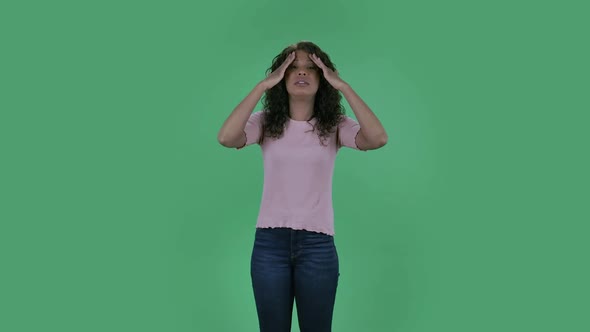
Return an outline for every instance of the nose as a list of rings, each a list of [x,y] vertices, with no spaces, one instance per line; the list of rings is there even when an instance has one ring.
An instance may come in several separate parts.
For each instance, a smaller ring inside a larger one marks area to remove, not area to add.
[[[306,76],[307,74],[304,70],[300,70],[298,73],[299,76]]]

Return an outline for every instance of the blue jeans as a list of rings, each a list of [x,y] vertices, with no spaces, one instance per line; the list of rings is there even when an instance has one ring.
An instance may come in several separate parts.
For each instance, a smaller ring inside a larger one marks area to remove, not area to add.
[[[295,298],[300,332],[326,332],[331,331],[332,318],[339,275],[339,268],[338,257],[333,236],[315,232],[285,228],[256,228],[255,239],[251,259],[251,276],[259,323],[260,332],[287,332],[291,330],[293,303]]]

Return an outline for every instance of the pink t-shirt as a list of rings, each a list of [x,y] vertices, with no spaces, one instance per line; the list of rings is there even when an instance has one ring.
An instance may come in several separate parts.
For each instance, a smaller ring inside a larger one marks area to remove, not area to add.
[[[332,182],[335,159],[339,148],[344,146],[361,151],[356,144],[356,137],[361,126],[353,119],[345,115],[345,120],[339,124],[338,131],[332,134],[325,142],[325,146],[321,145],[317,132],[311,130],[317,119],[313,119],[308,122],[289,119],[283,135],[279,139],[266,137],[261,145],[264,168],[264,183],[261,203],[256,228],[286,227],[299,230],[305,230],[334,235],[334,217],[332,201]],[[262,110],[251,114],[244,130],[247,138],[245,146],[258,142],[261,132]]]

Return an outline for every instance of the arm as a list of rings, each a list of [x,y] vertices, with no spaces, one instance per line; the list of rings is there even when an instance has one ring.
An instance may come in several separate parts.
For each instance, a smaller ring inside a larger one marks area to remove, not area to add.
[[[388,137],[383,126],[377,117],[355,91],[347,84],[343,84],[339,89],[342,93],[354,112],[361,128],[356,139],[358,145],[360,149],[365,150],[377,149],[385,145],[388,141]]]
[[[254,89],[240,102],[226,120],[218,133],[217,141],[224,146],[232,148],[244,146],[246,143],[246,135],[244,131],[249,118],[254,108],[266,90],[270,89],[281,81],[288,66],[295,58],[295,52],[291,52],[280,66],[262,81],[256,85]]]
[[[254,88],[236,107],[225,121],[218,133],[217,138],[220,144],[226,147],[231,148],[239,147],[244,145],[246,141],[246,137],[244,131],[247,122],[254,108],[266,90],[266,89],[262,82],[257,84]]]
[[[383,146],[387,143],[388,137],[383,126],[375,115],[366,104],[347,83],[340,78],[337,72],[326,66],[319,57],[314,54],[308,55],[312,61],[322,69],[325,79],[336,89],[342,93],[354,112],[360,126],[361,127],[356,138],[356,143],[361,150],[366,150],[377,149]]]

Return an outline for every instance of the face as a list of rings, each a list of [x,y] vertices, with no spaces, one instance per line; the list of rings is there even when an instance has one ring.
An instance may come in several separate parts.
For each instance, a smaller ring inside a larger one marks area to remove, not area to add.
[[[313,96],[318,91],[320,76],[319,69],[313,61],[309,58],[309,54],[302,50],[297,50],[295,60],[290,65],[285,74],[285,82],[288,93],[292,96]]]

